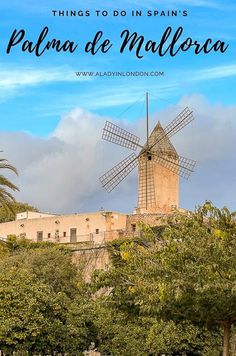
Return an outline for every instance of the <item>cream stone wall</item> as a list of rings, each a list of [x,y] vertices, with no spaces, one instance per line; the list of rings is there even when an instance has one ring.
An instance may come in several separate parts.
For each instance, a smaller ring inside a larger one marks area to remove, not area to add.
[[[155,212],[166,213],[172,212],[173,208],[178,208],[178,204],[179,198],[178,194],[179,188],[179,178],[177,174],[175,174],[168,169],[159,165],[160,164],[155,164],[153,168],[154,172],[154,181],[155,187],[156,205]]]
[[[61,243],[73,243],[90,241],[99,244],[105,239],[109,240],[113,236],[117,236],[120,230],[125,229],[126,223],[126,215],[118,212],[110,212],[101,211],[93,213],[76,214],[70,215],[64,215],[46,216],[38,218],[35,217],[31,219],[26,218],[6,223],[0,223],[0,237],[6,238],[9,235],[24,236],[33,241],[37,241],[39,240],[56,242]],[[72,239],[73,231],[74,233],[74,239]]]
[[[27,219],[32,219],[36,218],[49,217],[56,216],[56,214],[52,214],[39,212],[29,211],[24,211],[26,212],[18,213],[16,215],[16,220]]]
[[[139,168],[139,178],[138,201],[138,205],[137,212],[140,213],[151,212],[160,213],[164,214],[169,213],[174,209],[178,209],[179,191],[179,177],[168,169],[155,162],[148,162],[147,187],[147,194],[146,189],[145,165],[140,159]]]
[[[154,226],[158,226],[163,224],[163,219],[168,216],[170,216],[169,214],[153,213],[148,213],[140,214],[136,213],[138,214],[133,214],[128,216],[127,218],[126,231],[126,235],[129,236],[138,236],[140,231],[139,227],[139,223],[140,224],[144,223],[145,225]]]

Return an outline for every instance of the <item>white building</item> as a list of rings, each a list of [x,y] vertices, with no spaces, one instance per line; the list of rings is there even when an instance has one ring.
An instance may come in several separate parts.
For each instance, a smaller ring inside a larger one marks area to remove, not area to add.
[[[0,224],[0,236],[5,240],[9,235],[24,236],[33,241],[48,241],[62,243],[68,243],[91,242],[99,244],[105,241],[121,237],[126,228],[127,215],[119,212],[97,211],[99,212],[90,213],[61,215],[50,214],[38,212],[26,212],[17,214],[15,221],[8,222]]]

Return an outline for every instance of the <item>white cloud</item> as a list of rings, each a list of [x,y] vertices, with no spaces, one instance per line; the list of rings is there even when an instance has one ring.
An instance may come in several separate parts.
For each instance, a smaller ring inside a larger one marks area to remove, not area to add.
[[[117,191],[112,197],[105,192],[101,187],[98,178],[108,169],[129,154],[128,150],[117,150],[101,142],[101,133],[105,118],[85,111],[78,108],[65,115],[61,120],[55,131],[46,139],[37,138],[24,133],[0,133],[1,146],[5,155],[14,165],[18,167],[20,175],[15,180],[22,191],[17,195],[17,200],[26,201],[36,206],[45,211],[66,212],[77,212],[83,210],[98,210],[101,206],[108,205],[111,198],[112,200],[113,208],[124,208],[127,212],[130,208],[127,203],[126,209],[122,206],[123,202],[119,201],[117,206],[115,202],[119,200],[121,191]],[[127,185],[121,187],[123,192],[128,189]],[[128,187],[132,179],[132,175],[128,182]]]
[[[13,95],[17,94],[21,92],[22,88],[36,86],[51,83],[59,82],[86,81],[93,79],[90,77],[76,77],[75,72],[71,68],[67,66],[53,67],[48,67],[44,69],[38,69],[31,67],[19,67],[14,65],[6,66],[2,65],[0,71],[0,98],[5,99]]]
[[[234,159],[234,144],[236,137],[236,123],[235,119],[236,113],[236,106],[227,106],[219,103],[211,104],[201,95],[194,95],[190,96],[186,96],[181,99],[180,104],[182,107],[187,106],[192,108],[195,119],[188,129],[183,129],[188,131],[185,136],[185,131],[179,135],[176,136],[175,141],[180,150],[186,155],[190,149],[190,155],[193,155],[198,162],[221,161],[225,159]]]
[[[193,74],[192,80],[202,81],[207,80],[225,78],[235,76],[236,76],[236,66],[235,64],[231,64],[229,65],[217,66],[215,67],[207,68],[199,70],[194,76]]]
[[[0,87],[6,89],[11,88],[15,88],[21,86],[35,85],[50,82],[65,81],[69,81],[74,80],[74,77],[72,71],[68,73],[68,71],[65,72],[62,68],[55,68],[43,70],[28,68],[19,69],[7,70],[1,70],[0,75]]]
[[[236,105],[224,105],[220,103],[211,104],[202,95],[194,95],[189,97],[183,97],[180,102],[181,106],[188,106],[194,111],[195,121],[191,124],[175,137],[173,141],[178,149],[179,154],[198,160],[195,171],[188,181],[181,181],[181,187],[180,202],[181,206],[193,209],[195,205],[202,204],[206,199],[210,199],[218,206],[227,206],[236,211],[235,193],[236,189],[236,158],[235,153],[236,131]]]
[[[102,206],[107,209],[119,210],[127,212],[132,210],[136,204],[137,172],[133,172],[111,195],[103,191],[98,180],[99,176],[129,154],[129,150],[101,141],[101,132],[106,118],[85,111],[78,107],[63,117],[56,129],[47,139],[36,138],[24,133],[0,133],[1,147],[4,151],[3,155],[19,169],[20,176],[14,180],[19,186],[21,191],[16,198],[22,201],[26,201],[45,211],[58,212],[72,212],[97,210]],[[235,209],[235,201],[232,193],[236,190],[235,168],[236,162],[234,151],[236,135],[236,106],[226,106],[218,104],[211,104],[198,94],[190,97],[183,97],[177,106],[169,108],[158,113],[158,117],[165,126],[186,104],[194,110],[195,122],[176,136],[174,140],[179,154],[198,160],[196,171],[188,182],[181,183],[181,206],[191,208],[209,198],[219,205],[228,205]],[[121,126],[138,135],[143,136],[144,119],[131,123],[124,121],[116,121],[111,118],[109,120],[117,122]],[[157,120],[157,115],[151,115],[152,126]]]

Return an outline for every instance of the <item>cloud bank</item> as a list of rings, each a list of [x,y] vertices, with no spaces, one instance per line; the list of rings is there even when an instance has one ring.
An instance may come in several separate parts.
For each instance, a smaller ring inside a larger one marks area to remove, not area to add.
[[[62,117],[56,129],[46,138],[33,137],[26,133],[20,132],[0,132],[2,155],[18,168],[20,174],[18,178],[10,176],[20,188],[17,199],[34,205],[43,211],[62,213],[68,213],[90,211],[95,211],[101,208],[130,212],[136,204],[137,196],[137,171],[133,172],[116,190],[109,194],[102,189],[98,179],[103,173],[128,155],[131,151],[100,140],[102,128],[106,119],[112,121],[143,138],[145,123],[144,118],[140,118],[135,122],[129,122],[126,118],[119,122],[112,118],[106,118],[77,108]],[[232,209],[236,208],[235,198],[236,184],[236,160],[234,151],[236,135],[236,106],[226,106],[209,103],[206,99],[199,95],[195,95],[188,97],[183,97],[177,105],[161,111],[158,115],[164,127],[179,111],[187,105],[193,110],[196,120],[176,136],[173,141],[180,155],[198,160],[196,171],[187,182],[181,180],[180,189],[180,203],[181,207],[193,209],[195,205],[203,203],[205,199],[210,199],[219,206],[227,205]],[[151,118],[152,128],[157,120],[157,114],[152,114]]]

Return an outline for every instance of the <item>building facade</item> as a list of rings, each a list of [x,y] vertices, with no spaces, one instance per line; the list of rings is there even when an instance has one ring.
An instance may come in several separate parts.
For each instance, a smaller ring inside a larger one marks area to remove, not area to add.
[[[94,244],[100,244],[104,241],[108,241],[117,238],[122,234],[126,227],[127,215],[119,212],[97,211],[99,212],[90,213],[63,215],[58,215],[35,212],[26,212],[18,214],[15,221],[8,222],[0,224],[0,238],[5,239],[10,235],[23,236],[33,241],[47,241],[59,243],[69,243],[90,242]]]

